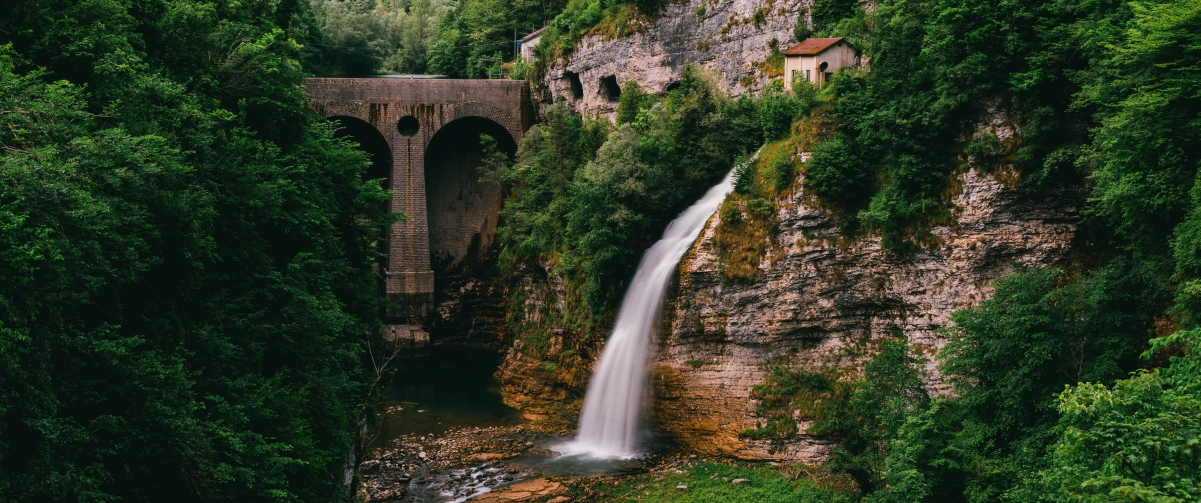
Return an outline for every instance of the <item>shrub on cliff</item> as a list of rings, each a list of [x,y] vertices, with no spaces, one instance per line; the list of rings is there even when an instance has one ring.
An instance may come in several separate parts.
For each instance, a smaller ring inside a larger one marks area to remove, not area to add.
[[[670,220],[731,168],[736,157],[758,146],[763,135],[754,115],[758,106],[728,99],[716,86],[713,79],[691,64],[683,73],[679,86],[662,97],[632,93],[622,102],[621,125],[610,131],[606,122],[594,122],[570,116],[559,105],[548,108],[548,124],[533,129],[525,138],[507,180],[512,192],[502,211],[505,223],[499,231],[504,268],[511,273],[529,264],[553,257],[570,290],[582,294],[564,317],[586,317],[569,325],[595,327],[610,313],[643,249],[651,244]]]
[[[825,200],[852,207],[861,200],[870,190],[869,173],[850,138],[842,134],[835,134],[829,139],[817,145],[813,150],[805,168],[805,186],[814,190]]]

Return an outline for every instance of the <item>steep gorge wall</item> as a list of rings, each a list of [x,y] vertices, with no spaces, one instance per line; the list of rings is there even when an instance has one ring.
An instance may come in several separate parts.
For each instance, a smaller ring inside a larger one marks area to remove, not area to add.
[[[813,371],[855,346],[901,334],[930,357],[944,344],[939,330],[948,326],[951,313],[990,298],[992,281],[1018,267],[1063,265],[1069,258],[1084,195],[1080,187],[1037,196],[1003,181],[1014,177],[984,173],[972,169],[958,175],[958,192],[950,200],[956,223],[933,228],[938,243],[907,255],[885,252],[878,237],[843,238],[835,218],[797,183],[779,202],[778,226],[755,280],[744,283],[724,282],[714,238],[718,221],[714,216],[684,259],[664,309],[653,368],[655,429],[696,453],[751,459],[819,461],[827,455],[830,443],[802,434],[786,441],[747,440],[737,434],[762,422],[750,389],[767,378],[764,364],[782,358]],[[668,6],[662,15],[638,34],[614,40],[587,37],[565,63],[550,69],[545,80],[553,99],[566,101],[578,114],[612,113],[617,106],[604,86],[635,79],[644,91],[661,93],[677,80],[686,62],[696,62],[712,71],[729,94],[759,91],[772,77],[763,63],[771,53],[770,39],[783,49],[793,42],[792,27],[811,2],[788,5],[750,0],[708,2],[696,0]],[[591,368],[603,347],[601,333],[592,334],[589,344],[568,360],[554,358],[564,350],[563,340],[583,338],[570,327],[545,322],[549,314],[566,310],[566,291],[550,263],[530,274],[520,286],[525,305],[509,307],[509,318],[545,328],[543,357],[530,357],[517,340],[498,373],[506,402],[521,409],[529,419],[574,427]],[[1003,120],[981,125],[1004,138],[1016,133]],[[934,393],[946,392],[946,385],[932,364],[929,384]],[[757,27],[753,21],[756,10],[766,14]]]
[[[731,96],[762,89],[776,73],[763,64],[772,53],[771,41],[775,40],[781,51],[796,42],[792,29],[803,12],[812,1],[788,2],[781,0],[690,0],[686,2],[668,4],[657,17],[635,35],[609,40],[599,35],[583,38],[568,59],[548,70],[544,81],[552,101],[562,100],[580,114],[613,113],[617,106],[616,96],[611,87],[634,79],[645,92],[661,93],[677,81],[686,63],[697,63],[718,76],[720,83]]]
[[[764,364],[782,357],[813,371],[853,345],[901,334],[931,357],[944,342],[938,331],[948,325],[950,314],[992,296],[991,281],[1019,266],[1055,266],[1068,260],[1084,193],[1069,189],[1035,198],[1022,188],[1005,185],[1001,177],[970,170],[959,176],[961,191],[952,200],[957,223],[932,229],[940,244],[905,256],[883,251],[878,237],[838,239],[838,225],[829,212],[813,205],[800,183],[780,201],[778,233],[771,240],[759,277],[748,283],[723,282],[714,237],[718,219],[715,215],[682,261],[677,280],[666,303],[653,370],[655,428],[694,452],[748,459],[819,461],[827,454],[829,443],[803,434],[786,441],[746,440],[737,434],[762,422],[750,389],[766,380]],[[507,403],[523,409],[528,418],[574,426],[590,367],[601,347],[597,346],[576,367],[548,370],[544,363],[523,356],[519,345],[509,354],[499,374]],[[524,288],[533,293],[526,316],[563,307],[562,287],[551,276],[546,280],[529,280]],[[930,384],[935,393],[946,390],[936,368],[930,367]]]
[[[1031,197],[1021,188],[1008,187],[994,176],[971,170],[961,175],[962,192],[953,198],[958,223],[932,229],[940,244],[908,256],[883,252],[879,238],[863,238],[837,244],[823,238],[836,237],[838,226],[829,213],[806,203],[805,190],[798,188],[780,203],[779,234],[772,240],[758,280],[741,284],[722,281],[713,236],[718,221],[716,215],[682,262],[675,291],[665,307],[664,331],[654,368],[656,428],[699,453],[757,459],[821,460],[828,449],[827,443],[801,434],[789,441],[745,441],[737,433],[761,421],[750,389],[767,378],[763,364],[782,357],[813,371],[852,345],[901,334],[931,357],[944,343],[938,329],[948,326],[950,314],[991,297],[991,281],[1019,266],[1053,266],[1067,261],[1083,195],[1069,189],[1049,196]],[[929,368],[933,392],[946,391],[936,368]]]

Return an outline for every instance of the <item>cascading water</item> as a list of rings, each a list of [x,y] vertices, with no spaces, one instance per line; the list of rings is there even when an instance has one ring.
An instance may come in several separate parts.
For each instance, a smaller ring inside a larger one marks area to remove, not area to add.
[[[643,255],[631,284],[622,302],[613,331],[600,357],[597,370],[588,387],[576,438],[556,448],[565,455],[584,455],[603,458],[630,458],[638,455],[638,442],[644,434],[639,425],[648,373],[647,369],[652,330],[657,326],[662,301],[669,281],[683,255],[696,239],[709,218],[732,190],[735,170],[731,170],[723,180],[668,225],[662,238]]]

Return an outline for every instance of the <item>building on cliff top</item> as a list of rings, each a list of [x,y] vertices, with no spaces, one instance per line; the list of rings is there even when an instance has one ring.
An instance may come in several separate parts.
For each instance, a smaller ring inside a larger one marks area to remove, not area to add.
[[[838,69],[856,65],[858,58],[857,52],[842,38],[809,38],[782,52],[785,58],[785,77],[784,84],[786,89],[791,89],[791,85],[794,80],[802,78],[818,86],[822,85],[829,80],[830,76]]]
[[[536,57],[533,52],[539,43],[546,28],[545,26],[521,38],[519,41],[520,61],[525,62],[532,62]]]

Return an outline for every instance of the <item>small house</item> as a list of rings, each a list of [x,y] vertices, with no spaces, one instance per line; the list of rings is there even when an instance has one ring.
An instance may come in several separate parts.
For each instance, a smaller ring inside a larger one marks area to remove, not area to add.
[[[543,27],[527,35],[520,39],[519,43],[520,61],[528,63],[535,60],[534,49],[539,44],[546,27]]]
[[[858,57],[857,53],[844,38],[809,38],[781,52],[785,57],[784,84],[786,89],[790,89],[793,81],[799,79],[804,79],[819,87],[827,82],[832,74],[838,69],[856,65]]]

